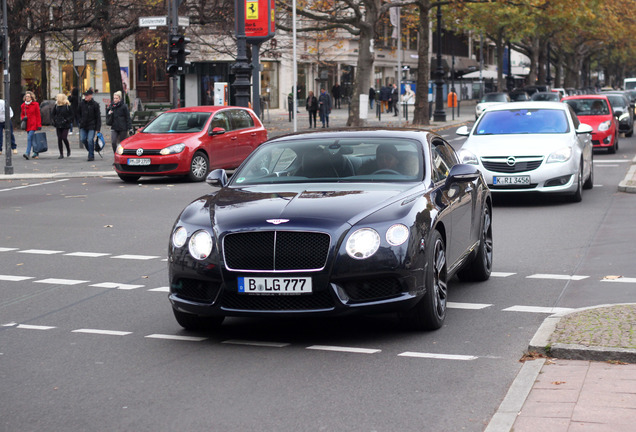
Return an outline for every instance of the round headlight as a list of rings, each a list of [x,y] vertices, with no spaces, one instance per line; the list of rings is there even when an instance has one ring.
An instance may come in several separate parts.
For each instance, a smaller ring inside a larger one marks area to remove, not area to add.
[[[172,238],[172,242],[175,247],[180,248],[184,246],[186,242],[187,238],[187,230],[183,227],[178,227],[174,232]]]
[[[211,235],[207,231],[203,230],[199,230],[193,234],[190,240],[189,245],[189,252],[195,259],[199,260],[203,260],[207,258],[210,254],[213,248],[213,244]]]
[[[380,245],[380,236],[376,231],[370,228],[363,228],[354,232],[348,239],[346,243],[346,251],[349,256],[355,259],[365,259],[373,255],[378,249]]]
[[[122,145],[120,143],[117,147],[116,152],[118,155],[122,155],[124,151],[124,149]]]
[[[405,225],[397,224],[392,226],[387,230],[386,237],[387,242],[393,246],[398,246],[406,242],[408,238],[409,234],[409,229]]]

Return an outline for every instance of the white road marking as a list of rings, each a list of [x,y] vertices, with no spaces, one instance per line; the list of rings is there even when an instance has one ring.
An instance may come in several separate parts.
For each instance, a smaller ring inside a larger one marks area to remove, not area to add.
[[[197,342],[199,341],[203,341],[207,339],[206,337],[181,336],[176,335],[160,334],[151,334],[144,337],[147,338],[159,339],[168,340],[189,341],[193,341]]]
[[[0,325],[0,327],[13,327],[19,325],[15,322],[9,322],[11,323],[7,323]]]
[[[143,285],[134,285],[117,283],[109,282],[104,282],[102,283],[94,284],[90,285],[91,287],[104,288],[114,289],[125,290],[132,290],[138,288],[142,288],[145,286]]]
[[[631,163],[631,160],[629,159],[599,159],[594,161],[594,164],[613,163]]]
[[[569,275],[547,274],[535,274],[533,275],[528,276],[525,278],[534,279],[543,279],[564,280],[582,280],[590,277],[589,276]]]
[[[65,254],[66,256],[87,257],[95,258],[100,257],[111,255],[110,253],[104,253],[84,252],[72,252],[74,253],[69,253]]]
[[[422,358],[435,359],[448,360],[452,360],[469,361],[479,359],[476,356],[464,355],[440,354],[432,353],[408,352],[402,353],[397,356],[407,357]]]
[[[82,280],[58,279],[52,278],[48,278],[50,279],[45,279],[34,281],[34,283],[54,284],[61,285],[77,285],[89,282],[90,281]]]
[[[160,258],[159,256],[136,255],[116,255],[118,256],[113,256],[110,258],[117,259],[140,260],[148,260]]]
[[[27,185],[19,186],[11,188],[4,189],[0,189],[0,192],[10,191],[23,189],[26,188],[39,186],[56,183],[61,182],[67,181],[70,179],[59,179],[61,180],[57,180],[39,183]]]
[[[132,334],[132,332],[118,331],[107,330],[91,329],[76,329],[71,332],[78,333],[96,334],[107,335],[123,336],[127,335]]]
[[[306,349],[315,350],[331,351],[340,352],[356,353],[369,354],[373,354],[382,351],[378,349],[372,349],[349,347],[330,346],[318,345],[314,345],[306,348]]]
[[[636,278],[630,278],[620,277],[622,278],[612,279],[602,279],[601,282],[607,282],[626,283],[636,283]]]
[[[460,309],[477,310],[484,309],[493,305],[491,304],[469,303],[453,302],[447,302],[447,307],[450,308]]]
[[[516,305],[511,307],[503,309],[502,311],[515,312],[541,313],[553,314],[567,312],[574,310],[571,308],[548,307],[528,306],[524,306]]]
[[[147,291],[158,292],[169,292],[169,288],[168,286],[165,286],[161,287],[150,289]]]
[[[24,329],[41,330],[47,330],[54,329],[57,327],[49,326],[33,325],[23,324],[19,324],[16,328]]]
[[[22,281],[32,279],[34,279],[34,277],[20,276],[4,275],[0,275],[0,280],[5,281]]]
[[[22,250],[17,253],[34,254],[50,255],[63,253],[64,251],[47,250],[35,249],[30,249],[26,250]]]
[[[603,168],[618,167],[621,165],[615,164],[594,164],[595,168]]]
[[[269,342],[258,341],[238,340],[229,340],[221,342],[225,344],[244,345],[250,346],[269,347],[280,348],[285,347],[290,345],[289,343]]]
[[[12,248],[0,247],[0,252],[5,252],[18,250],[18,248]]]
[[[500,277],[502,278],[511,276],[516,274],[517,273],[505,272],[491,272],[491,277]]]

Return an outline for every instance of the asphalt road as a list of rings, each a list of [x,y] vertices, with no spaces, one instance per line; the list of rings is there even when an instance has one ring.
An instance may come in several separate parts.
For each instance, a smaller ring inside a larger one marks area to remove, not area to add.
[[[543,319],[556,309],[633,301],[636,283],[613,283],[602,280],[610,274],[635,279],[636,196],[615,191],[636,151],[636,138],[622,138],[617,155],[595,154],[595,187],[576,204],[549,197],[497,197],[494,210],[495,273],[487,283],[450,282],[450,308],[444,328],[428,333],[404,332],[392,316],[318,320],[228,319],[217,334],[199,334],[183,331],[173,318],[167,298],[167,245],[172,223],[185,204],[210,190],[209,186],[162,179],[142,181],[141,186],[121,183],[116,177],[0,182],[0,431],[170,431],[174,430],[265,431],[481,431],[494,413],[522,365],[518,361]],[[457,149],[462,144],[449,129],[443,133]]]

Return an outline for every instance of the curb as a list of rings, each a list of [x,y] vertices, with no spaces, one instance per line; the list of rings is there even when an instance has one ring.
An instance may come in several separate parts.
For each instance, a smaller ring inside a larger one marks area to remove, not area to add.
[[[618,191],[622,192],[631,193],[636,193],[636,157],[632,160],[632,164],[627,173],[623,181],[620,182],[618,186]]]
[[[8,175],[4,174],[0,175],[0,180],[26,180],[41,179],[64,178],[77,178],[100,177],[116,175],[116,171],[111,170],[111,171],[80,172],[67,172],[45,173],[29,173]]]

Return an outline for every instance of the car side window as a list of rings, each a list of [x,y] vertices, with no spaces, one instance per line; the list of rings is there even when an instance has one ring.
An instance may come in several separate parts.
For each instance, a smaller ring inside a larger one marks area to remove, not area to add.
[[[448,177],[451,168],[458,163],[458,161],[454,151],[444,142],[438,139],[434,139],[431,144],[431,153],[433,165],[433,170],[432,175],[435,183],[444,180]]]
[[[235,130],[250,128],[254,126],[254,123],[252,118],[248,112],[244,110],[230,110],[230,116],[232,124],[232,129]]]
[[[568,104],[566,104],[570,113],[570,115],[572,119],[575,131],[579,126],[581,124],[573,108]]]
[[[221,128],[225,129],[227,131],[231,130],[230,126],[230,122],[228,117],[227,112],[223,111],[224,112],[217,112],[214,116],[211,123],[210,127],[210,131],[211,130],[218,127]]]

